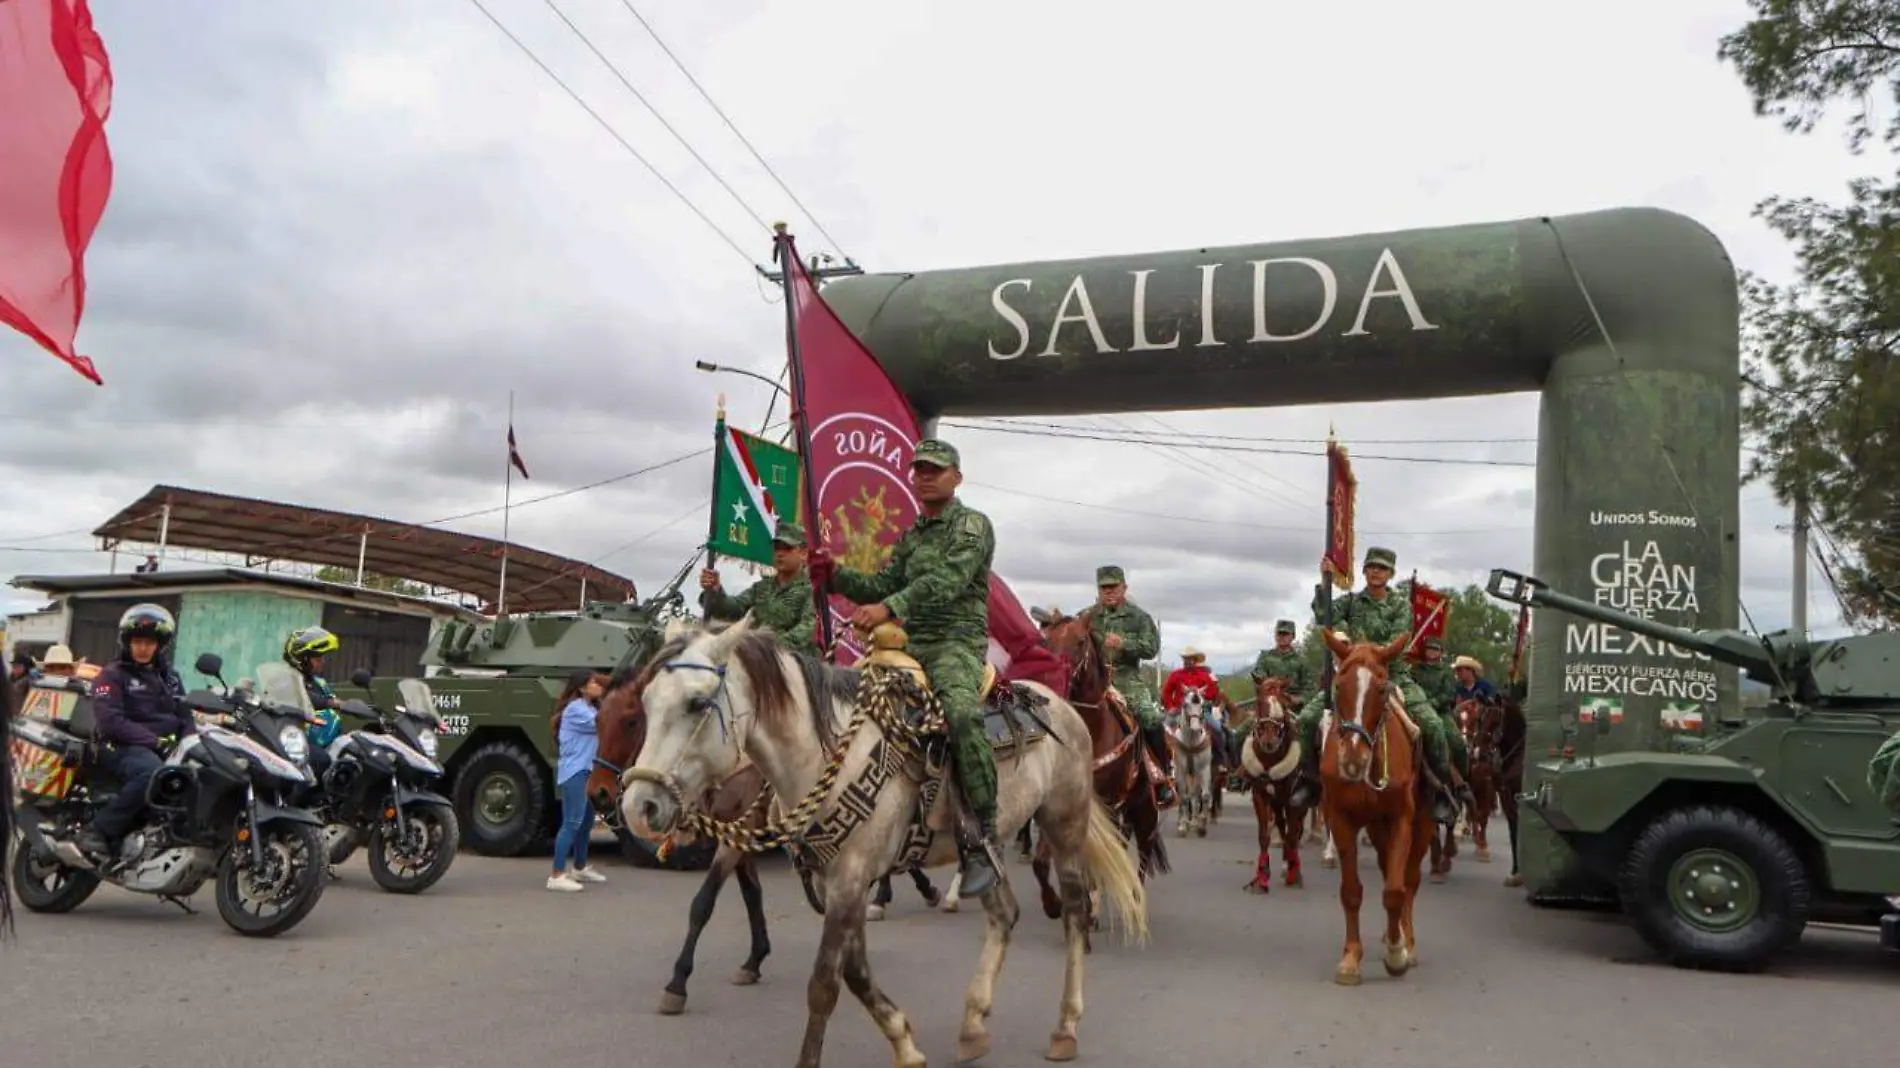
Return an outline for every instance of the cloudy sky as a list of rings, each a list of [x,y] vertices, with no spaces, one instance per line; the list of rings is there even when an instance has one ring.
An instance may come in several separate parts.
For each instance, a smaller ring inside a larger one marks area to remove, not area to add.
[[[552,0],[738,194],[727,192],[550,8],[549,0],[480,0],[717,225],[701,220],[509,41],[472,0],[326,0],[321,4],[98,0],[94,16],[112,57],[114,192],[88,259],[90,302],[78,338],[108,383],[99,389],[10,332],[0,338],[9,387],[0,392],[0,574],[103,570],[84,532],[158,482],[420,521],[500,504],[508,391],[534,495],[613,476],[706,446],[718,391],[739,425],[757,427],[771,392],[751,379],[696,373],[695,358],[776,374],[783,359],[783,307],[750,264],[768,262],[770,220],[790,220],[805,252],[847,253],[870,270],[913,270],[1339,235],[1651,204],[1688,214],[1714,230],[1739,266],[1785,279],[1789,252],[1749,211],[1771,193],[1838,198],[1848,178],[1873,164],[1848,156],[1834,126],[1800,138],[1753,114],[1737,76],[1714,58],[1718,37],[1747,19],[1743,0],[1612,0],[1587,6],[1476,0],[1455,5],[1196,2],[1023,4],[634,0],[633,6],[816,218],[806,215],[752,157],[621,0]],[[1321,459],[1075,442],[958,428],[970,502],[992,514],[1001,534],[997,565],[1026,601],[1081,607],[1097,562],[1123,563],[1135,598],[1161,620],[1166,655],[1196,643],[1220,666],[1248,656],[1309,597],[1322,529]],[[1314,452],[1331,422],[1359,453],[1361,544],[1377,541],[1438,583],[1478,582],[1491,566],[1529,568],[1537,399],[1531,393],[1447,401],[1078,417],[1064,422],[1162,442],[1184,432],[1275,438]],[[592,561],[656,590],[703,539],[710,457],[512,513],[516,541]],[[1744,605],[1764,627],[1789,618],[1788,511],[1751,485],[1742,489]],[[1816,573],[1810,625],[1832,633],[1839,618]],[[7,611],[36,607],[34,595],[4,589]],[[454,526],[499,535],[500,514]]]

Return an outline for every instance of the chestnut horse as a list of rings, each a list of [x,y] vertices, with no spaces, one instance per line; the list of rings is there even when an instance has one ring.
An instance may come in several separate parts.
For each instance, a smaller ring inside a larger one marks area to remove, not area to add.
[[[1341,878],[1340,899],[1346,922],[1345,945],[1334,978],[1341,986],[1361,983],[1364,951],[1359,927],[1364,890],[1357,862],[1358,840],[1362,828],[1368,833],[1379,862],[1387,921],[1383,940],[1385,968],[1390,976],[1400,977],[1418,964],[1413,918],[1415,902],[1432,827],[1429,787],[1422,772],[1420,728],[1407,715],[1397,689],[1390,683],[1387,665],[1400,656],[1409,638],[1408,632],[1383,645],[1352,641],[1337,631],[1326,631],[1323,638],[1335,661],[1332,710],[1324,722],[1320,768],[1323,792],[1321,806],[1340,861]]]
[[[635,762],[644,745],[647,723],[639,697],[658,665],[685,646],[682,638],[661,649],[649,663],[615,674],[602,697],[597,718],[599,744],[595,766],[586,785],[587,797],[619,835],[629,834],[619,813],[620,775]],[[660,1002],[659,1011],[670,1016],[685,1011],[688,979],[693,972],[695,949],[726,881],[736,874],[750,927],[750,951],[732,980],[735,985],[755,985],[760,978],[762,961],[771,952],[762,897],[762,885],[753,855],[722,844],[716,851],[705,880],[690,906],[689,930]],[[723,820],[746,818],[747,824],[764,827],[771,803],[761,771],[747,763],[708,790],[707,808]],[[801,872],[809,905],[822,916],[823,905],[806,872]]]
[[[1270,892],[1270,850],[1276,829],[1281,846],[1286,887],[1302,886],[1300,843],[1307,812],[1290,804],[1302,754],[1296,723],[1280,679],[1262,679],[1255,683],[1255,716],[1252,730],[1240,753],[1239,766],[1249,785],[1258,826],[1259,851],[1255,874],[1244,888],[1259,895]]]
[[[1476,860],[1489,863],[1488,824],[1492,813],[1501,807],[1505,814],[1512,852],[1512,871],[1505,881],[1507,886],[1521,886],[1517,857],[1518,795],[1524,782],[1527,721],[1520,705],[1501,694],[1488,702],[1460,701],[1461,713],[1469,706],[1470,713],[1467,740],[1471,766],[1471,783],[1474,799],[1471,821],[1476,845]]]
[[[1162,813],[1156,801],[1154,779],[1161,773],[1153,755],[1146,752],[1136,719],[1118,694],[1111,691],[1111,675],[1102,645],[1090,627],[1090,614],[1086,611],[1078,616],[1064,616],[1047,630],[1048,648],[1071,663],[1067,699],[1087,724],[1093,744],[1094,789],[1117,818],[1124,833],[1132,837],[1139,854],[1141,878],[1170,870],[1160,825]],[[1046,867],[1036,868],[1045,912],[1052,919],[1060,916],[1059,903],[1044,875]]]

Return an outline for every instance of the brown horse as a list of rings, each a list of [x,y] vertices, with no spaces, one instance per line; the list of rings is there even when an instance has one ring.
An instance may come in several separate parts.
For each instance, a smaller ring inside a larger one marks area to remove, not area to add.
[[[1259,852],[1254,876],[1244,887],[1251,892],[1265,895],[1271,889],[1270,852],[1275,830],[1281,843],[1285,886],[1302,886],[1300,843],[1307,811],[1292,806],[1291,799],[1302,754],[1296,725],[1281,679],[1261,679],[1255,683],[1255,717],[1252,730],[1239,757],[1240,770],[1249,784],[1258,827]]]
[[[1467,735],[1474,803],[1471,820],[1476,844],[1476,860],[1489,863],[1488,824],[1491,814],[1500,807],[1505,814],[1512,852],[1512,869],[1504,885],[1518,887],[1522,881],[1518,871],[1517,842],[1518,813],[1517,798],[1524,781],[1527,722],[1520,704],[1501,694],[1488,702],[1460,702],[1471,707],[1470,725]]]
[[[1086,722],[1093,744],[1093,784],[1096,793],[1115,815],[1124,834],[1132,837],[1139,853],[1141,878],[1170,870],[1160,825],[1162,814],[1155,797],[1154,780],[1162,773],[1143,745],[1137,722],[1118,694],[1111,694],[1111,676],[1101,643],[1091,630],[1088,612],[1078,616],[1065,616],[1048,627],[1049,648],[1072,665],[1066,698]],[[1048,861],[1040,848],[1032,866],[1038,880],[1044,912],[1051,920],[1061,917],[1061,901],[1048,880]]]
[[[682,638],[662,648],[648,664],[615,675],[601,699],[597,720],[599,745],[595,766],[585,787],[588,798],[619,835],[629,834],[620,815],[621,774],[636,761],[645,742],[647,722],[639,697],[658,665],[685,646]],[[685,1011],[688,979],[692,973],[697,943],[727,880],[736,874],[750,927],[750,951],[732,980],[735,985],[757,984],[764,958],[771,952],[762,897],[762,885],[753,855],[722,844],[715,854],[705,880],[690,906],[688,933],[660,1001],[659,1012],[670,1015]],[[749,825],[764,827],[771,801],[761,771],[748,763],[706,791],[705,806],[721,820],[745,819]],[[801,871],[809,904],[822,915],[822,904],[806,872]]]
[[[1429,789],[1421,768],[1422,743],[1395,687],[1390,683],[1387,666],[1406,648],[1409,632],[1384,645],[1352,641],[1339,632],[1327,631],[1323,637],[1336,662],[1333,681],[1334,712],[1323,735],[1320,771],[1323,788],[1321,805],[1340,861],[1341,881],[1340,898],[1346,921],[1346,939],[1334,980],[1343,986],[1360,983],[1363,954],[1359,918],[1364,891],[1357,863],[1358,837],[1363,827],[1368,833],[1380,865],[1387,922],[1384,937],[1384,965],[1389,975],[1400,977],[1418,964],[1413,911],[1432,824]]]

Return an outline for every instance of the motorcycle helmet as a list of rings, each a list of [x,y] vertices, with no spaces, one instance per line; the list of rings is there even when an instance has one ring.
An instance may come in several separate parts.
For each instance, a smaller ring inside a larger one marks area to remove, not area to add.
[[[175,636],[176,624],[171,613],[159,605],[144,603],[129,607],[122,615],[118,624],[118,643],[120,656],[130,658],[130,641],[134,638],[150,638],[157,642],[156,656],[164,654]]]
[[[310,660],[336,651],[340,644],[336,636],[322,627],[313,626],[299,629],[291,633],[287,639],[283,651],[283,659],[306,676],[313,674]]]

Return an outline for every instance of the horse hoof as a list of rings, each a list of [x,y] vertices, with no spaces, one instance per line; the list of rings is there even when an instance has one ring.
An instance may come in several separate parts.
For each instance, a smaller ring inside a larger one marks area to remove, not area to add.
[[[1430,873],[1429,882],[1436,884],[1443,884],[1446,880],[1446,874],[1441,871],[1434,871]]]
[[[1338,862],[1336,857],[1322,857],[1321,862],[1322,867],[1328,869],[1333,869],[1338,867]]]
[[[1514,873],[1505,878],[1503,885],[1507,887],[1514,888],[1523,886],[1523,879],[1520,874]]]
[[[1045,891],[1040,895],[1042,910],[1047,918],[1053,920],[1061,919],[1062,909],[1060,901],[1054,894]]]
[[[1403,947],[1391,947],[1386,950],[1383,961],[1384,966],[1388,975],[1396,978],[1404,975],[1409,969],[1408,957]]]
[[[866,908],[865,919],[870,922],[882,921],[885,917],[885,910],[882,905],[872,904]]]
[[[1290,873],[1285,876],[1284,882],[1287,887],[1292,888],[1298,888],[1303,887],[1303,879],[1301,875],[1297,873]]]
[[[658,1010],[661,1015],[679,1015],[683,1013],[686,1007],[687,999],[685,995],[667,991],[662,994]]]
[[[761,977],[759,972],[741,967],[733,977],[732,984],[738,986],[748,986],[757,984]]]
[[[1342,986],[1357,986],[1361,984],[1362,978],[1360,970],[1355,967],[1342,966],[1336,970],[1334,978],[1335,983]]]
[[[1244,889],[1250,893],[1263,896],[1270,893],[1270,879],[1254,879],[1244,885]]]
[[[1488,850],[1481,846],[1475,851],[1474,858],[1477,862],[1484,863],[1492,863],[1492,856]]]
[[[1045,1060],[1064,1062],[1076,1059],[1077,1055],[1077,1041],[1075,1037],[1061,1034],[1052,1034],[1049,1048],[1045,1055]]]
[[[957,1058],[959,1063],[969,1063],[980,1059],[990,1052],[990,1035],[986,1032],[980,1032],[973,1035],[959,1035],[957,1047]]]

